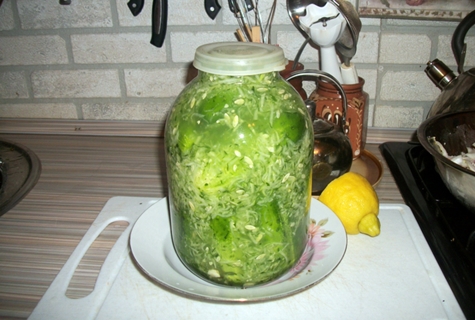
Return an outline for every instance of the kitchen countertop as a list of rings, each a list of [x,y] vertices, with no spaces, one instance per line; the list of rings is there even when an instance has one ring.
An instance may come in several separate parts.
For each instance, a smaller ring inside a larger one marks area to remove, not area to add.
[[[0,217],[0,317],[24,318],[28,317],[103,207],[111,197],[120,196],[149,197],[162,197],[166,195],[166,182],[163,149],[163,138],[147,135],[118,136],[99,134],[78,134],[59,132],[53,134],[33,132],[29,133],[6,132],[0,128],[0,137],[24,145],[36,153],[42,164],[42,174],[36,186],[18,205]],[[376,188],[381,203],[404,203],[390,172],[378,149],[379,143],[386,141],[407,141],[410,133],[406,131],[375,130],[369,130],[366,149],[377,157],[383,165],[383,176]],[[70,289],[70,296],[81,296],[93,289],[95,277],[111,245],[114,231],[97,241],[96,250],[86,255],[77,279]]]

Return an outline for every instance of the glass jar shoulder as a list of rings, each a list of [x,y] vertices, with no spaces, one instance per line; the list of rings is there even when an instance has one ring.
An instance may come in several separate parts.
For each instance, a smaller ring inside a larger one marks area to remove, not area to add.
[[[278,73],[271,73],[249,76],[219,76],[205,73],[201,73],[180,95],[175,102],[167,123],[169,130],[177,129],[179,125],[181,130],[190,130],[197,134],[206,130],[210,134],[219,135],[230,129],[237,133],[245,134],[246,132],[270,134],[276,131],[280,134],[286,133],[295,142],[299,140],[311,124],[305,105],[300,96],[289,83],[282,79]]]
[[[305,107],[298,94],[289,83],[282,79],[277,72],[256,75],[242,76],[227,76],[215,75],[201,72],[183,91],[178,97],[173,108],[178,112],[185,112],[189,111],[193,113],[200,112],[207,114],[210,111],[225,111],[230,107],[240,107],[238,106],[251,107],[260,111],[271,111],[277,108],[283,111],[294,111]]]

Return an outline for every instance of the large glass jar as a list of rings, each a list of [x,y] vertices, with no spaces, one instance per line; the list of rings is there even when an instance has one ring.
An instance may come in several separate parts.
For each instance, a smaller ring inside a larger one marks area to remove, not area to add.
[[[282,50],[275,46],[253,43],[230,42],[209,44],[197,48],[194,65],[199,71],[198,75],[178,96],[169,115],[165,130],[166,160],[169,189],[169,201],[173,243],[180,260],[195,274],[214,283],[243,287],[247,287],[271,281],[288,271],[299,259],[306,245],[311,195],[311,175],[313,140],[312,123],[304,103],[294,88],[278,74],[287,65]]]

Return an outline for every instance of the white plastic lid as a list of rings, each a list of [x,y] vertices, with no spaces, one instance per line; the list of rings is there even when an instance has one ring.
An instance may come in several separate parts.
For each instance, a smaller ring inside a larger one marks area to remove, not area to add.
[[[252,75],[284,70],[287,63],[283,50],[279,47],[267,44],[247,42],[219,42],[203,45],[197,48],[193,64],[196,69],[213,74],[224,75]]]

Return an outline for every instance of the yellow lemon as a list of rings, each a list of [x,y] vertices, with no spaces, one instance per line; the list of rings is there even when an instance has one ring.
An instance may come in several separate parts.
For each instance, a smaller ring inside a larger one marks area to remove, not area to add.
[[[353,234],[364,233],[373,237],[380,234],[380,222],[378,218],[379,210],[379,200],[377,195],[372,186],[366,178],[356,173],[348,172],[329,183],[320,195],[319,200],[333,211],[339,218],[348,234]]]

